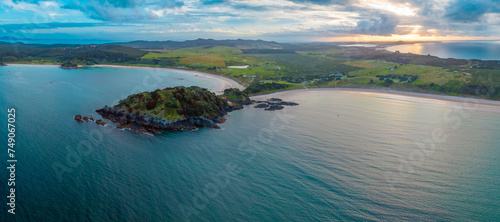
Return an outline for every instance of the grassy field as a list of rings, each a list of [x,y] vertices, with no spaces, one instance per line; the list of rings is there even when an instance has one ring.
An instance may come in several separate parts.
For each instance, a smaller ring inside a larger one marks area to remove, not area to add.
[[[255,83],[277,83],[280,88],[275,89],[258,86],[262,91],[253,94],[259,94],[305,87],[369,87],[373,86],[386,87],[395,87],[399,89],[412,88],[418,88],[431,91],[437,91],[452,95],[463,93],[470,94],[479,87],[500,87],[500,71],[496,70],[461,67],[441,67],[406,64],[405,65],[391,62],[375,60],[355,60],[333,57],[346,50],[337,48],[314,51],[298,51],[294,53],[270,54],[246,54],[236,47],[218,46],[204,46],[169,50],[151,50],[136,63],[130,61],[129,65],[144,65],[164,67],[181,67],[204,72],[208,72],[228,77],[247,87]],[[388,82],[379,78],[388,75],[400,76],[402,75],[419,76],[415,81],[408,83],[400,83],[396,80]],[[332,74],[341,73],[349,77],[341,80],[332,77]],[[228,66],[249,66],[246,68],[228,68]]]
[[[500,100],[500,63],[496,61],[445,59],[432,56],[424,56],[413,54],[395,53],[360,47],[340,47],[334,44],[279,44],[274,42],[238,40],[217,41],[199,39],[199,40],[180,42],[130,42],[131,45],[144,45],[142,48],[121,45],[107,44],[95,46],[68,46],[63,48],[59,46],[43,47],[24,45],[17,51],[13,51],[9,45],[0,47],[0,61],[4,63],[53,63],[60,64],[68,62],[80,65],[107,64],[179,68],[206,72],[231,78],[246,87],[252,86],[252,93],[272,92],[299,87],[385,87],[403,89],[440,92],[452,95],[459,94],[476,95]],[[229,66],[247,66],[246,68]]]
[[[370,87],[374,86],[383,87],[393,87],[401,89],[419,88],[423,90],[442,92],[446,94],[453,95],[463,93],[472,94],[481,88],[483,94],[493,98],[498,97],[487,95],[483,86],[492,87],[500,87],[500,72],[495,70],[459,67],[440,67],[397,63],[375,60],[355,60],[331,57],[334,54],[342,53],[343,49],[330,49],[314,51],[299,51],[294,54],[246,54],[236,47],[216,46],[214,47],[196,47],[171,50],[154,50],[143,56],[141,61],[153,66],[182,67],[225,76],[235,80],[247,87],[256,82],[267,83],[277,83],[280,88],[258,87],[261,91],[252,94],[259,94],[304,87]],[[411,83],[381,80],[380,76],[391,76],[399,76],[406,75],[419,77]],[[332,74],[341,73],[349,77],[341,80],[332,77]],[[247,68],[228,68],[228,66],[247,66]]]
[[[378,75],[415,75],[420,77],[420,79],[410,84],[416,85],[424,83],[433,83],[441,85],[447,83],[452,80],[456,80],[465,83],[470,81],[472,77],[462,72],[456,72],[452,71],[448,68],[434,67],[430,66],[414,65],[401,65],[394,63],[383,62],[362,60],[352,61],[346,62],[346,64],[364,68],[366,69],[355,71],[350,73],[350,75],[357,76],[362,76],[375,77]],[[397,70],[391,70],[396,66],[397,66]]]

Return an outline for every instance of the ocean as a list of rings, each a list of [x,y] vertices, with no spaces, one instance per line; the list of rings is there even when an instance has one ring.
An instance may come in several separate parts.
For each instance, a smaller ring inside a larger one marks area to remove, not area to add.
[[[111,123],[103,127],[93,123],[77,123],[73,118],[76,114],[99,116],[93,111],[106,105],[113,105],[131,93],[179,85],[197,85],[214,90],[220,87],[220,80],[173,70],[118,68],[88,68],[65,70],[52,66],[24,65],[0,66],[0,84],[1,136],[4,140],[0,188],[3,201],[8,202],[7,135],[7,108],[16,108],[16,215],[9,215],[5,202],[0,221],[337,221],[341,220],[382,221],[500,221],[500,133],[500,113],[469,102],[460,103],[383,93],[367,92],[313,90],[277,95],[277,97],[300,104],[280,111],[268,112],[248,106],[242,110],[231,112],[221,129],[202,128],[195,131],[176,131],[154,136],[114,128]]]
[[[470,59],[493,60],[500,60],[500,54],[498,53],[500,50],[500,41],[461,41],[459,42],[449,42],[435,43],[431,42],[427,43],[423,43],[405,44],[388,47],[387,50],[395,52],[395,51],[399,51],[402,53],[410,53],[424,55],[428,55],[428,54],[442,58]]]

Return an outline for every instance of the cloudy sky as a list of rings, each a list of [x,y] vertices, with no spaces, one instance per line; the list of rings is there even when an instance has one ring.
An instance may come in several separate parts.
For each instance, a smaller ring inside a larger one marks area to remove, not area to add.
[[[78,39],[112,41],[145,40],[181,40],[201,38],[228,39],[239,38],[273,40],[283,42],[312,41],[385,41],[408,40],[445,40],[500,39],[500,2],[496,0],[411,0],[407,1],[389,0],[164,0],[91,0],[87,1],[71,0],[0,0],[0,36],[8,36],[24,39]]]

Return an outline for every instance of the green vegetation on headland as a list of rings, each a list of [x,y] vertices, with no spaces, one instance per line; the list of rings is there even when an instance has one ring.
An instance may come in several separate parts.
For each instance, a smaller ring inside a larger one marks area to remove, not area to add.
[[[248,97],[247,93],[238,89],[226,89],[224,95],[218,96],[206,89],[195,86],[188,87],[181,86],[177,87],[160,89],[150,92],[144,92],[131,95],[121,101],[116,105],[112,107],[105,106],[104,108],[95,111],[105,118],[120,124],[116,128],[123,129],[130,129],[151,134],[158,133],[162,130],[166,129],[171,130],[191,130],[200,127],[220,128],[217,124],[225,121],[224,115],[231,111],[243,108],[242,105],[249,105],[255,102],[260,104],[254,108],[263,108],[268,111],[280,110],[287,106],[294,106],[299,105],[296,103],[283,101],[277,98],[273,98],[267,101],[251,101]],[[80,123],[92,121],[104,126],[106,122],[89,117],[77,115],[73,118]]]
[[[227,101],[211,92],[206,89],[195,86],[189,87],[178,87],[159,89],[152,92],[145,92],[132,95],[120,101],[118,105],[111,107],[105,107],[96,111],[104,117],[114,122],[119,122],[121,125],[117,128],[128,128],[149,133],[156,133],[162,129],[178,130],[195,129],[200,126],[218,128],[217,123],[225,122],[224,114],[237,108],[228,105]]]
[[[390,88],[399,90],[442,93],[450,95],[468,95],[491,99],[500,99],[500,63],[496,61],[453,59],[444,59],[428,55],[419,55],[408,53],[391,52],[374,48],[356,47],[342,47],[337,43],[308,43],[286,44],[257,40],[222,40],[198,39],[184,42],[163,41],[151,42],[141,41],[99,45],[28,45],[20,43],[0,43],[0,61],[6,63],[64,63],[69,62],[80,65],[101,64],[111,64],[137,66],[165,67],[195,70],[224,76],[237,81],[248,88],[241,92],[247,96],[300,88],[331,87],[376,88]],[[234,99],[241,96],[236,91],[227,94],[229,100]]]
[[[175,120],[187,117],[203,117],[210,118],[217,117],[220,111],[224,110],[228,105],[226,101],[220,98],[213,93],[203,88],[194,86],[190,87],[182,87],[166,88],[162,90],[158,89],[152,92],[145,92],[132,95],[123,100],[121,100],[117,107],[126,111],[131,114],[142,115],[149,115],[153,117],[160,117],[165,120]]]
[[[241,91],[240,89],[234,88],[228,88],[230,89],[225,89],[223,95],[221,96],[230,102],[242,105],[250,104],[251,102],[250,97],[249,99],[248,92],[246,91]]]

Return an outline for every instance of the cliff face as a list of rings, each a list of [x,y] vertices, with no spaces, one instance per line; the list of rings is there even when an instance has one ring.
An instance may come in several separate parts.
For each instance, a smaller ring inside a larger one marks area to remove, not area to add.
[[[96,111],[104,117],[114,122],[119,122],[121,125],[117,128],[128,128],[140,131],[152,133],[156,133],[163,129],[176,130],[186,130],[195,129],[198,127],[203,127],[220,128],[217,124],[225,121],[224,115],[236,108],[228,105],[227,101],[217,96],[213,93],[200,87],[193,86],[191,87],[180,87],[168,88],[151,92],[145,92],[132,95],[121,101],[118,105],[111,107],[106,106]]]

